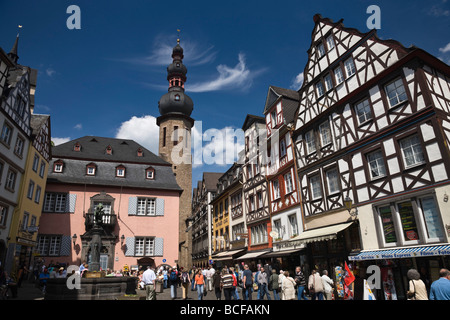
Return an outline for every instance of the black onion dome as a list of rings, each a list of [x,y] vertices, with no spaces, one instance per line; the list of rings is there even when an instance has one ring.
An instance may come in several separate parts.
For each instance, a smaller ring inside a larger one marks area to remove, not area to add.
[[[183,57],[183,49],[178,42],[177,45],[173,48],[172,57],[173,58],[175,58],[176,55],[180,55],[182,59]]]
[[[167,67],[167,71],[169,76],[172,74],[179,74],[186,75],[187,72],[187,68],[186,67],[183,63],[179,62],[173,62]]]
[[[182,114],[188,116],[190,116],[193,110],[193,102],[191,98],[182,91],[178,91],[172,90],[165,94],[160,98],[159,105],[159,111],[161,115],[172,114]]]

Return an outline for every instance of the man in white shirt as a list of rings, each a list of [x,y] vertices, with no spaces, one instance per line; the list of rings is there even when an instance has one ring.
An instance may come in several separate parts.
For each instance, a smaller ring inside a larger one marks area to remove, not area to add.
[[[207,272],[208,289],[208,291],[212,291],[213,289],[213,276],[215,273],[215,269],[210,265]]]
[[[328,277],[328,272],[327,270],[323,270],[322,280],[324,291],[326,301],[327,300],[332,300],[332,293],[333,289],[332,288],[334,285],[333,281]]]
[[[149,300],[156,300],[156,296],[155,285],[156,275],[154,271],[148,266],[146,271],[143,274],[142,278],[142,282],[144,283],[146,290],[146,299]]]

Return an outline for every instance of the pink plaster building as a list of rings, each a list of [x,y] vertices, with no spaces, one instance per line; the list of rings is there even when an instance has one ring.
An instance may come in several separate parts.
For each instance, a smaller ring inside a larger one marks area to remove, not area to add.
[[[173,266],[178,260],[179,226],[179,202],[182,189],[178,186],[170,164],[135,142],[131,140],[86,136],[52,148],[52,160],[50,164],[42,215],[39,226],[38,249],[38,257],[44,258],[47,265],[52,261],[62,263],[78,265],[85,261],[89,263],[90,247],[90,229],[93,223],[95,208],[101,204],[104,210],[102,221],[105,232],[102,238],[101,261],[101,269],[122,270],[126,264],[131,270],[148,265],[156,267],[165,264]]]

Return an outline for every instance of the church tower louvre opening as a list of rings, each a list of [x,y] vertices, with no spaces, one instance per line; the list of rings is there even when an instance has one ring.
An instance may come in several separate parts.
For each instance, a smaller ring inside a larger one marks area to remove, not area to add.
[[[179,249],[178,266],[187,268],[192,266],[192,258],[191,233],[188,229],[187,219],[191,216],[192,188],[192,168],[191,145],[191,130],[194,124],[194,119],[190,118],[193,110],[193,101],[185,92],[185,86],[187,69],[183,62],[183,49],[180,45],[179,38],[176,45],[172,51],[173,62],[167,68],[167,80],[169,83],[168,92],[161,97],[158,103],[160,115],[157,119],[157,124],[160,128],[159,133],[159,156],[171,164],[177,183],[183,191],[180,197],[179,206]]]

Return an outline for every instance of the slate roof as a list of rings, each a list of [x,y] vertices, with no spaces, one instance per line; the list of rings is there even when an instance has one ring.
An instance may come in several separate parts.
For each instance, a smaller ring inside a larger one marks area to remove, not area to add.
[[[207,191],[211,191],[215,192],[217,190],[217,186],[218,180],[224,173],[210,172],[204,172],[203,175],[203,179],[205,182],[205,186]]]
[[[282,97],[283,103],[283,115],[285,119],[286,123],[290,123],[294,121],[295,117],[295,113],[299,106],[299,101],[300,99],[299,92],[294,90],[282,88],[274,86],[269,86],[264,112],[265,115],[273,105],[276,100],[280,97]]]
[[[252,114],[247,114],[246,119],[245,117],[244,123],[242,127],[242,130],[246,131],[253,123],[260,123],[265,124],[265,118],[261,116],[251,115]]]
[[[100,137],[96,136],[85,136],[80,138],[52,147],[52,153],[54,157],[58,157],[80,159],[103,161],[125,162],[167,165],[171,166],[170,164],[139,144],[132,140]],[[74,151],[74,146],[78,141],[81,146],[81,152]],[[138,158],[137,151],[141,147],[143,151],[143,156]],[[110,155],[106,153],[106,147],[111,146],[112,150],[112,154]]]
[[[151,189],[182,191],[176,181],[171,165],[134,141],[125,139],[119,139],[87,136],[56,146],[52,147],[52,159],[49,166],[48,183],[84,184],[88,185],[117,186]],[[53,172],[54,161],[62,160],[64,164],[62,173],[57,173]],[[92,163],[96,164],[96,172],[95,176],[90,176],[86,174],[86,166]],[[125,177],[116,177],[116,166],[123,165],[126,171]],[[146,169],[151,167],[155,170],[154,179],[146,179]],[[74,146],[78,141],[81,145],[81,152],[74,151]],[[112,155],[106,154],[106,148],[109,144],[112,148]],[[138,158],[137,154],[138,147],[143,149],[143,156]]]
[[[33,114],[31,114],[30,125],[30,126],[32,130],[32,135],[35,136],[38,134],[41,128],[50,117],[49,115]]]

